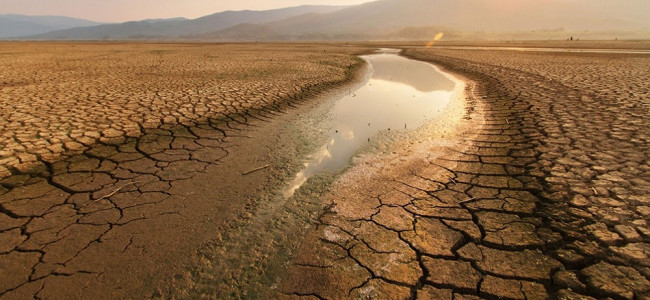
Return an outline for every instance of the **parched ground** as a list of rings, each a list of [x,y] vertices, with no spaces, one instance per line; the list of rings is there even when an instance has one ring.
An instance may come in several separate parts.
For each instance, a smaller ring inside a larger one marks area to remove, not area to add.
[[[268,189],[282,184],[282,172],[273,166],[243,177],[242,173],[295,154],[281,150],[291,142],[276,129],[294,108],[349,80],[359,61],[348,55],[362,49],[330,45],[264,44],[249,45],[0,43],[0,146],[0,298],[166,298],[170,297],[259,298],[270,295],[249,294],[236,284],[259,284],[255,290],[286,298],[471,299],[646,299],[650,297],[650,200],[649,129],[650,55],[422,49],[406,49],[405,55],[432,62],[466,78],[468,101],[450,108],[464,113],[449,115],[377,155],[364,156],[329,189],[297,192],[299,196],[276,205],[292,213],[256,217],[254,208]],[[265,236],[278,235],[277,241],[300,244],[277,256],[263,252],[228,281],[219,276],[232,260],[244,259],[249,244],[266,251],[280,244],[260,241],[255,233],[268,219],[278,227]],[[292,260],[275,262],[273,273],[257,261],[284,256]],[[223,239],[241,246],[218,251],[221,233],[234,233]],[[253,220],[249,227],[227,220]]]
[[[425,49],[405,49],[406,56],[432,62],[467,78],[477,85],[468,85],[469,105],[465,118],[457,124],[456,134],[438,135],[440,142],[422,152],[395,151],[399,154],[364,160],[334,185],[332,192],[324,197],[325,213],[319,218],[296,254],[276,293],[287,298],[468,299],[650,299],[650,128],[650,56],[626,54],[580,54],[533,52]]]
[[[347,55],[359,49],[320,45],[276,45],[272,44],[252,45],[80,43],[2,43],[0,47],[0,107],[0,178],[8,176],[10,168],[23,171],[43,163],[56,161],[63,153],[81,152],[97,142],[117,143],[127,137],[138,137],[147,129],[157,128],[163,124],[181,124],[189,126],[210,118],[218,118],[252,109],[275,108],[293,98],[317,87],[343,81],[346,77],[346,71],[357,63]]]
[[[266,190],[279,184],[268,169],[242,177],[242,172],[269,163],[268,151],[283,139],[274,135],[272,120],[283,118],[293,107],[351,79],[360,61],[350,54],[360,49],[325,45],[255,45],[71,43],[1,43],[0,48],[0,236],[0,299],[57,298],[78,299],[159,297],[167,293],[173,281],[180,281],[189,276],[185,270],[201,245],[216,236],[234,220],[245,218],[248,211]]]

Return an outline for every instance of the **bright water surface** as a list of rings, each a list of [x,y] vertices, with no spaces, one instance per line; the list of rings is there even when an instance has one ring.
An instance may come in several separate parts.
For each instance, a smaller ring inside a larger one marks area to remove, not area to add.
[[[365,85],[336,102],[330,113],[333,130],[328,140],[311,158],[284,191],[284,196],[289,197],[310,177],[325,171],[337,171],[345,167],[358,149],[370,141],[380,130],[406,130],[418,128],[427,120],[435,118],[449,102],[455,86],[454,82],[432,65],[398,56],[395,51],[383,50],[379,53],[362,57],[371,65],[372,73]]]

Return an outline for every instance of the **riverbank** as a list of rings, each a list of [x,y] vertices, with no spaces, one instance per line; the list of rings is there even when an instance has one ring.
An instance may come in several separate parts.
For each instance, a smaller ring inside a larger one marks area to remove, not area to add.
[[[484,124],[459,135],[460,143],[431,148],[429,157],[400,156],[391,161],[376,162],[371,172],[358,171],[354,180],[337,182],[332,192],[324,196],[330,205],[293,260],[292,269],[281,286],[280,293],[291,297],[344,298],[366,297],[436,299],[494,298],[511,299],[587,299],[607,297],[628,299],[648,297],[650,272],[647,265],[649,241],[647,192],[649,188],[648,143],[648,115],[647,56],[626,54],[530,53],[501,51],[423,49],[406,49],[405,55],[434,63],[476,82],[476,104],[467,117],[483,116]]]
[[[444,74],[456,83],[453,97],[438,118],[426,122],[422,127],[406,133],[384,132],[372,146],[366,154],[356,157],[353,166],[335,182],[331,189],[321,197],[325,211],[316,221],[295,254],[285,275],[279,282],[274,297],[291,296],[311,296],[329,299],[354,298],[383,298],[406,299],[415,296],[422,287],[428,273],[422,266],[429,255],[439,255],[426,251],[434,248],[445,253],[455,244],[463,241],[463,235],[454,236],[458,241],[450,241],[439,226],[426,223],[423,228],[415,228],[416,224],[435,210],[434,203],[429,201],[427,191],[443,182],[453,185],[451,174],[442,166],[435,167],[439,163],[452,163],[449,168],[455,168],[454,159],[463,159],[461,154],[474,146],[469,142],[484,125],[484,107],[478,99],[477,84],[465,77]],[[451,210],[450,214],[454,214],[453,203],[445,203]]]
[[[352,186],[362,185],[365,180],[349,173],[358,173],[356,165],[366,166],[371,159],[375,164],[393,160],[414,151],[420,156],[430,156],[424,145],[450,143],[439,138],[455,132],[456,125],[465,113],[464,83],[458,79],[440,72],[428,64],[396,56],[396,51],[380,51],[375,55],[363,57],[368,61],[366,79],[362,85],[351,89],[343,98],[333,97],[313,107],[290,123],[290,127],[300,129],[296,134],[289,134],[293,140],[309,140],[316,146],[296,177],[304,179],[296,193],[275,195],[251,217],[251,221],[224,238],[222,243],[205,251],[204,263],[194,267],[196,274],[192,279],[191,289],[181,293],[190,298],[260,298],[277,297],[278,283],[291,269],[287,264],[298,251],[305,236],[310,234],[318,221],[331,205],[331,199],[327,197],[336,186],[333,182],[345,182]],[[311,164],[322,167],[306,176],[304,172]],[[284,187],[295,188],[295,180],[289,180]],[[396,105],[401,111],[401,116],[395,115]],[[386,91],[387,86],[402,92]],[[372,168],[365,168],[362,172],[373,172]],[[424,86],[423,79],[433,80]],[[405,122],[410,130],[401,129]],[[352,167],[347,167],[353,159]],[[398,146],[397,141],[404,143]]]

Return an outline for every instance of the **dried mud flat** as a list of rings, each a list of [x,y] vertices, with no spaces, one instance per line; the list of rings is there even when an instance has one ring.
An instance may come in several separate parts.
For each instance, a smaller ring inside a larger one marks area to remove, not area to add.
[[[523,52],[408,48],[404,55],[437,64],[467,80],[466,97],[454,100],[444,117],[355,159],[356,163],[332,185],[306,187],[278,209],[269,243],[256,241],[257,261],[288,260],[247,266],[245,274],[223,279],[219,273],[235,253],[219,248],[220,239],[206,244],[217,227],[236,234],[222,239],[237,242],[239,232],[253,231],[226,220],[257,219],[250,207],[269,199],[256,199],[268,192],[268,186],[283,184],[282,170],[264,170],[249,177],[225,176],[261,166],[272,157],[289,160],[295,153],[277,145],[295,145],[278,133],[290,110],[303,113],[325,87],[333,87],[348,79],[357,62],[349,55],[362,49],[321,45],[198,45],[186,52],[188,45],[133,45],[108,47],[144,48],[106,55],[108,59],[123,55],[122,62],[148,51],[137,70],[164,69],[165,62],[151,66],[161,49],[175,49],[177,84],[141,74],[121,82],[122,93],[104,103],[126,101],[107,112],[82,102],[69,101],[90,117],[83,122],[91,134],[56,129],[61,122],[73,117],[64,103],[56,106],[26,98],[7,105],[29,111],[30,100],[51,113],[31,118],[16,113],[0,121],[10,152],[2,154],[5,176],[0,185],[0,298],[131,298],[156,297],[340,299],[344,298],[415,299],[647,299],[650,295],[650,239],[649,97],[649,55]],[[192,78],[192,61],[203,59],[219,52],[215,67],[232,66],[224,73],[255,70],[254,63],[275,65],[243,79],[204,80],[205,73]],[[135,100],[140,108],[125,109],[131,94],[156,85],[170,93],[144,93],[163,102]],[[33,78],[28,74],[3,78],[2,94],[25,87],[27,96],[37,87],[6,78]],[[220,85],[255,88],[234,92],[218,106],[210,95]],[[51,89],[72,92],[95,86],[89,82],[67,90],[64,85],[76,82],[52,79]],[[250,294],[233,285],[242,278],[264,281]],[[6,65],[22,61],[3,57],[20,54],[16,47],[0,54]],[[284,243],[294,243],[296,248],[267,251]],[[64,54],[69,44],[56,44],[53,51]],[[265,96],[271,83],[284,87]],[[54,129],[40,121],[51,116]],[[28,52],[43,54],[36,43]],[[25,139],[8,135],[26,131]],[[84,155],[61,156],[78,150]],[[101,70],[107,71],[114,63],[106,63]],[[47,142],[38,142],[42,130]],[[74,139],[89,136],[87,143]],[[77,150],[65,143],[80,144]],[[154,121],[142,116],[155,115]]]
[[[0,178],[8,176],[10,168],[22,171],[42,167],[42,163],[56,161],[62,154],[79,153],[96,143],[120,144],[125,138],[141,136],[147,129],[159,128],[162,124],[191,126],[208,118],[217,119],[230,114],[243,113],[247,110],[272,109],[319,86],[344,81],[347,70],[357,63],[344,54],[356,52],[353,48],[330,47],[323,45],[317,47],[299,46],[265,45],[147,44],[85,44],[5,43],[0,46],[0,87],[2,91],[0,118],[0,147]]]
[[[266,187],[279,185],[274,168],[243,177],[242,172],[267,164],[274,144],[285,142],[273,129],[281,125],[271,121],[284,118],[287,112],[308,99],[313,101],[323,92],[350,80],[360,61],[350,54],[359,52],[358,48],[321,45],[288,45],[126,44],[0,43],[0,100],[3,108],[0,112],[0,235],[0,298],[139,298],[165,295],[174,282],[188,276],[183,272],[202,244],[215,238],[219,231],[232,225],[230,221],[245,218]],[[277,154],[275,160],[286,159],[292,152]]]
[[[650,295],[650,209],[649,121],[650,97],[650,57],[646,55],[611,54],[582,54],[530,52],[426,49],[405,49],[405,55],[437,64],[465,77],[477,85],[468,85],[469,110],[452,135],[431,131],[438,139],[420,151],[404,151],[400,144],[382,157],[367,157],[349,171],[323,200],[327,207],[295,256],[278,292],[288,298],[471,299],[648,299]],[[409,143],[421,144],[422,137],[414,137]]]

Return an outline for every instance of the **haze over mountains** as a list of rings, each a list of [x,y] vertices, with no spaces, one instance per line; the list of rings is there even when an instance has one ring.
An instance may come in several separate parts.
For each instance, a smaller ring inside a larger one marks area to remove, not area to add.
[[[185,38],[227,28],[243,23],[258,24],[276,21],[308,13],[320,13],[324,14],[338,10],[343,7],[331,6],[300,6],[280,9],[261,11],[228,11],[214,14],[191,20],[183,19],[172,19],[152,21],[148,20],[127,22],[118,24],[110,24],[90,27],[76,28],[52,32],[47,34],[33,37],[39,39],[166,39]]]
[[[303,6],[263,11],[228,11],[190,20],[184,19],[150,20],[65,29],[28,37],[30,39],[65,39],[82,40],[115,39],[191,40],[245,41],[318,40],[417,40],[430,38],[437,32],[445,32],[445,39],[547,39],[564,38],[570,35],[579,35],[584,38],[650,38],[650,1],[639,0],[416,0],[381,0],[353,6]]]
[[[60,16],[27,16],[11,14],[2,14],[0,17],[0,38],[4,38],[26,36],[46,33],[57,30],[61,30],[78,27],[98,25],[102,23],[92,21]]]

